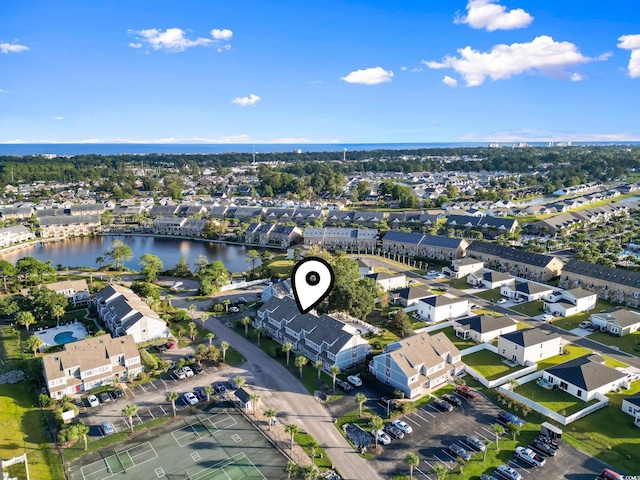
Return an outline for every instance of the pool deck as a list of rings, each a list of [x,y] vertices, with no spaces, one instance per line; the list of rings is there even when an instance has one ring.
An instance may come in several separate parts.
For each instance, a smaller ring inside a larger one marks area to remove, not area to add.
[[[55,340],[56,336],[62,333],[68,332],[73,334],[73,337],[77,340],[81,340],[87,337],[88,334],[86,329],[82,323],[71,323],[66,325],[62,325],[51,328],[36,331],[33,333],[42,339],[43,343],[41,350],[52,346],[59,345]]]

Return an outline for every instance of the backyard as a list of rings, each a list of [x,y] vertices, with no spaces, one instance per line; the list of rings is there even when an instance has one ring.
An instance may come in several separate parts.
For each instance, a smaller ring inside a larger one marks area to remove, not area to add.
[[[560,354],[538,362],[538,371],[541,371],[556,365],[561,364],[579,357],[593,353],[592,350],[576,345],[572,344],[568,344],[564,346],[564,354]]]
[[[516,387],[515,392],[528,398],[551,410],[556,412],[565,417],[583,409],[599,401],[595,398],[587,403],[575,397],[560,389],[549,390],[538,385],[536,381],[531,381]]]
[[[612,308],[612,304],[606,300],[598,299],[595,308],[589,311],[565,317],[561,317],[553,321],[554,325],[568,331],[577,328],[581,322],[589,320],[591,314],[596,313]]]
[[[497,379],[511,373],[515,372],[524,368],[523,366],[519,365],[512,367],[509,366],[503,362],[504,358],[499,355],[488,350],[484,349],[477,352],[466,355],[463,358],[464,363],[471,367],[489,381]]]
[[[473,340],[469,339],[465,340],[457,336],[456,333],[452,327],[447,327],[440,330],[434,331],[430,333],[433,334],[441,332],[445,334],[460,351],[461,351],[470,347],[477,345]]]
[[[544,313],[544,301],[538,299],[538,301],[516,304],[510,307],[508,307],[515,311],[531,317],[534,317]]]
[[[608,334],[609,333],[596,332],[588,336],[589,339],[611,346],[616,347],[620,350],[635,356],[640,356],[640,331],[637,331],[625,336],[621,337]]]

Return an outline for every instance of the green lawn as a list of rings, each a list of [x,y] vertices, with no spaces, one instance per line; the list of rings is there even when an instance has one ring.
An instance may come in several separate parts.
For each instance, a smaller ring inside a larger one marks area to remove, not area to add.
[[[598,299],[595,308],[588,312],[584,312],[566,317],[561,317],[553,321],[554,325],[569,331],[578,327],[581,322],[589,320],[591,314],[600,312],[607,309],[612,308],[612,304],[609,302],[604,300]]]
[[[575,397],[560,389],[553,390],[549,390],[540,386],[533,380],[528,383],[521,385],[516,388],[515,392],[524,396],[538,403],[543,406],[564,416],[570,415],[599,401],[595,398],[589,402],[585,402]]]
[[[617,360],[604,355],[601,355],[606,365],[614,369],[618,367],[622,368],[626,368],[630,366],[629,365]]]
[[[61,460],[47,438],[47,429],[44,416],[38,407],[32,382],[24,381],[18,384],[12,385],[8,384],[0,385],[0,458],[6,459],[26,453],[28,459],[30,476],[39,480],[64,480],[64,475]],[[39,359],[30,359],[31,355],[21,353],[19,347],[20,334],[9,327],[2,327],[0,331],[1,357],[4,363],[0,367],[0,374],[14,369],[31,370],[35,376],[38,371]],[[23,463],[8,468],[10,473],[21,478],[26,478]]]
[[[569,344],[564,347],[566,354],[562,355],[558,355],[554,356],[542,361],[538,362],[538,371],[541,371],[545,369],[574,359],[579,357],[593,353],[592,351],[586,348],[573,344]]]
[[[534,317],[543,313],[544,302],[540,300],[538,301],[528,302],[520,304],[516,304],[510,307],[510,309],[528,316]]]
[[[467,282],[466,277],[462,277],[464,278],[455,279],[451,279],[448,281],[444,283],[446,283],[453,288],[461,290],[463,290],[471,288],[471,285]]]
[[[441,332],[445,334],[459,350],[463,350],[470,347],[477,345],[477,343],[470,339],[465,340],[457,336],[453,328],[451,327],[447,327],[430,333],[432,334]]]
[[[275,256],[273,260],[268,263],[269,267],[276,276],[284,278],[288,278],[290,275],[292,270],[295,263],[293,260],[287,260],[285,254]]]
[[[512,367],[510,367],[503,362],[503,357],[488,350],[480,350],[480,351],[464,356],[463,359],[464,363],[471,367],[479,373],[485,378],[490,381],[501,377],[507,374],[512,373],[525,367],[519,365]]]
[[[640,332],[634,332],[628,335],[621,337],[611,335],[607,333],[596,332],[588,336],[588,338],[606,345],[617,347],[621,350],[635,356],[640,356]]]
[[[482,308],[476,308],[478,309],[473,309],[472,312],[477,315],[487,315],[495,317],[499,317],[503,315],[502,314],[495,311]]]
[[[495,288],[495,289],[476,292],[473,295],[477,297],[481,298],[485,300],[490,301],[495,303],[499,298],[501,298],[500,292],[500,288]]]

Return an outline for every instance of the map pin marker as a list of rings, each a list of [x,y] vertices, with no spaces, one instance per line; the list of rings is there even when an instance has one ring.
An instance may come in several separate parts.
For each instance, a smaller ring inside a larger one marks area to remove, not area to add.
[[[321,302],[330,292],[334,284],[335,276],[330,264],[321,258],[313,257],[309,257],[303,259],[294,266],[292,273],[292,289],[299,311],[303,314],[307,313]]]

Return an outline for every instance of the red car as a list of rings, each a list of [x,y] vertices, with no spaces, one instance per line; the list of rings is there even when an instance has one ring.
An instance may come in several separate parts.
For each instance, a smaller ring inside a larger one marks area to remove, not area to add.
[[[458,394],[463,397],[469,399],[474,399],[478,397],[479,393],[473,389],[467,386],[457,386],[455,390],[457,394]]]
[[[170,349],[176,348],[176,344],[173,342],[167,342],[166,345],[167,348]]]

